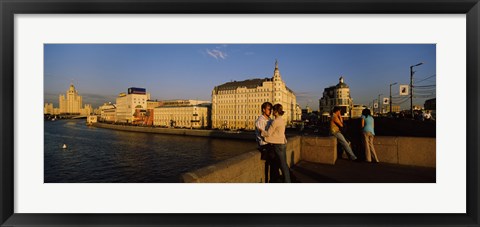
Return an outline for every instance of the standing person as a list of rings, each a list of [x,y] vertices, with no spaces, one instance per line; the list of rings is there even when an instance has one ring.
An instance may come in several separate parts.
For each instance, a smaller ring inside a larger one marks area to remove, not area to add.
[[[282,173],[284,177],[284,183],[291,183],[290,175],[290,171],[286,161],[286,145],[287,141],[286,140],[285,131],[286,125],[284,120],[282,117],[284,113],[283,108],[281,104],[275,104],[273,107],[273,114],[275,118],[270,126],[266,131],[262,130],[261,134],[265,139],[266,142],[273,144],[274,150],[280,165]]]
[[[432,120],[432,116],[429,110],[426,110],[424,114],[424,120],[428,121]]]
[[[373,143],[374,135],[375,135],[374,130],[374,119],[371,115],[371,113],[369,109],[364,109],[362,112],[362,119],[361,123],[363,130],[363,139],[365,147],[365,151],[366,161],[368,162],[372,162],[372,158],[375,163],[379,162]]]
[[[262,135],[261,136],[261,131],[267,130],[272,122],[270,118],[272,110],[272,104],[269,102],[264,102],[261,106],[262,115],[258,117],[255,123],[255,130],[256,138],[258,149],[261,153],[261,159],[266,161],[265,164],[266,178],[270,171],[270,181],[267,180],[267,182],[276,182],[279,178],[279,166],[277,163],[275,154],[272,144],[267,143]]]
[[[341,132],[341,128],[344,128],[343,119],[341,116],[341,112],[340,107],[336,106],[335,106],[332,111],[332,116],[330,124],[330,133],[337,138],[337,141],[341,144],[343,149],[346,151],[349,156],[350,160],[354,161],[355,160],[357,159],[350,146]]]

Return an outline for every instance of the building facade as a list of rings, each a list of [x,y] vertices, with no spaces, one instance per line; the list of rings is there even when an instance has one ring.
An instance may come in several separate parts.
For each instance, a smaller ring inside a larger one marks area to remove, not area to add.
[[[86,104],[85,103],[84,108],[80,109],[80,114],[85,116],[89,116],[89,115],[93,114],[93,109],[91,105],[90,104]]]
[[[363,110],[367,108],[366,106],[362,105],[353,105],[353,106],[351,110],[351,117],[352,119],[359,118],[363,115],[362,114]]]
[[[157,107],[163,106],[163,101],[153,100],[147,100],[147,109],[152,109],[152,110]]]
[[[400,106],[396,105],[392,105],[392,112],[395,113],[400,113]],[[386,113],[390,112],[390,105],[385,105],[384,110],[381,112]]]
[[[108,122],[116,122],[116,107],[114,104],[110,103],[104,103],[103,105],[99,107],[100,115],[99,121]]]
[[[60,96],[59,94],[59,108],[60,114],[68,114],[77,115],[81,114],[82,100],[82,96],[78,95],[78,91],[75,88],[73,84],[70,84],[70,88],[66,91],[66,95],[61,94]]]
[[[98,122],[98,116],[96,115],[90,115],[92,116],[87,116],[87,125],[91,125]]]
[[[187,105],[171,105],[169,106],[165,105],[158,107],[154,108],[153,118],[154,118],[153,124],[156,126],[167,127],[190,128],[200,129],[201,128],[210,128],[211,126],[210,115],[211,104],[207,103],[203,104]]]
[[[44,108],[44,114],[49,114],[53,115],[54,114],[54,110],[53,103],[45,103]]]
[[[303,115],[301,107],[298,103],[296,106],[296,111],[295,109],[296,116],[294,121],[301,121],[302,119],[302,113]]]
[[[298,113],[296,98],[294,92],[287,87],[280,74],[278,66],[278,62],[276,62],[273,77],[261,79],[253,79],[242,81],[236,81],[230,82],[214,87],[212,94],[212,127],[219,129],[246,129],[251,130],[255,129],[255,121],[261,114],[261,104],[268,101],[274,104],[281,103],[285,112],[283,116],[288,125],[292,125],[292,121],[296,120],[301,113]]]
[[[341,115],[345,118],[349,118],[350,116],[353,105],[353,101],[350,95],[350,89],[348,85],[344,82],[344,78],[340,77],[337,85],[326,88],[324,90],[322,98],[319,101],[319,111],[322,116],[326,116],[326,114],[330,115],[331,111],[332,111],[333,107],[338,106],[341,108]]]
[[[128,89],[128,93],[120,93],[116,100],[116,122],[125,123],[131,123],[134,121],[136,110],[147,110],[147,102],[150,98],[150,94],[145,92],[147,91],[143,88],[136,88],[132,87]]]

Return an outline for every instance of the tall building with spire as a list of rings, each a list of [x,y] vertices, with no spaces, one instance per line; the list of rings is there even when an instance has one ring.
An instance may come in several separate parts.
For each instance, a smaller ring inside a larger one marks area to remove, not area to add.
[[[287,87],[281,76],[278,65],[278,61],[276,61],[273,77],[261,79],[252,79],[241,81],[234,81],[225,83],[215,87],[212,91],[212,128],[227,129],[246,129],[251,130],[255,129],[255,121],[261,114],[261,104],[268,101],[274,104],[281,103],[286,114],[282,115],[288,126],[298,118],[296,97],[293,91]]]
[[[60,95],[59,96],[59,110],[60,114],[81,114],[82,110],[82,97],[80,96],[72,83],[69,88],[66,92],[66,96],[62,94]]]

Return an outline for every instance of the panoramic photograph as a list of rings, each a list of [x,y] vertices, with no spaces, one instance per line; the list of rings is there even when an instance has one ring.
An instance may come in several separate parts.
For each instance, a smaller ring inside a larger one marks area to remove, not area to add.
[[[436,44],[222,44],[44,44],[44,183],[436,183]]]

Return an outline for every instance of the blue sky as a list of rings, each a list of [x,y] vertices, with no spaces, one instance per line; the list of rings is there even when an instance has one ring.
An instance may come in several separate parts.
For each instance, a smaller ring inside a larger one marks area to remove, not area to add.
[[[128,87],[145,87],[153,99],[190,99],[211,100],[211,91],[215,86],[234,80],[238,81],[247,79],[272,77],[276,58],[278,59],[280,72],[288,87],[296,93],[298,102],[303,109],[307,105],[317,110],[319,101],[325,88],[337,84],[339,76],[343,76],[350,89],[354,103],[368,105],[381,94],[386,98],[389,94],[389,84],[397,82],[401,84],[409,84],[410,74],[409,66],[424,62],[424,64],[415,68],[414,82],[419,85],[418,98],[414,98],[414,104],[422,105],[426,99],[435,97],[436,72],[436,46],[432,44],[123,44],[45,44],[44,49],[44,99],[58,108],[58,95],[66,92],[70,83],[74,84],[83,99],[83,104],[92,104],[95,109],[104,102],[114,102],[117,95],[121,92],[126,92]],[[398,84],[392,87],[393,96],[398,95]],[[409,108],[409,100],[401,104],[403,109]],[[398,103],[406,99],[397,98],[393,101]]]

